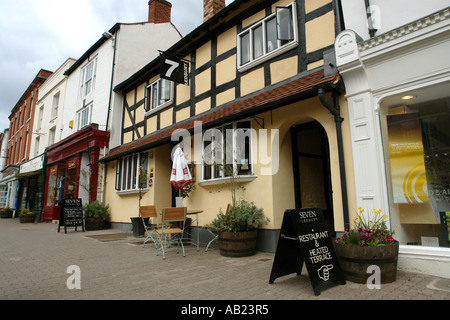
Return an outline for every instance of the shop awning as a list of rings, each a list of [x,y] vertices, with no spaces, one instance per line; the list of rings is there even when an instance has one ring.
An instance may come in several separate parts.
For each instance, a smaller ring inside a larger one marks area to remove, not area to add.
[[[316,96],[319,88],[323,88],[330,91],[339,80],[339,74],[324,77],[324,70],[320,70],[307,75],[245,99],[238,99],[233,103],[215,109],[206,114],[192,117],[185,121],[180,122],[137,140],[121,146],[110,151],[109,154],[99,160],[99,162],[109,162],[132,153],[140,152],[169,142],[174,131],[178,129],[183,129],[193,132],[194,126],[194,122],[200,121],[204,130],[228,122],[244,118],[298,101],[308,98]]]

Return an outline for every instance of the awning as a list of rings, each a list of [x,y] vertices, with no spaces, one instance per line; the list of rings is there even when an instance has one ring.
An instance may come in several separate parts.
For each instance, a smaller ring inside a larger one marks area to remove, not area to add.
[[[286,105],[301,100],[316,96],[319,88],[323,88],[326,90],[331,90],[333,85],[339,81],[339,74],[324,77],[324,71],[320,70],[284,84],[245,99],[236,99],[234,103],[228,104],[222,107],[217,108],[206,114],[197,116],[158,131],[142,138],[121,146],[110,151],[109,154],[99,160],[99,162],[109,162],[132,153],[140,152],[169,142],[171,138],[172,132],[178,129],[185,129],[191,131],[194,129],[194,122],[200,121],[204,130],[231,121],[240,119]]]

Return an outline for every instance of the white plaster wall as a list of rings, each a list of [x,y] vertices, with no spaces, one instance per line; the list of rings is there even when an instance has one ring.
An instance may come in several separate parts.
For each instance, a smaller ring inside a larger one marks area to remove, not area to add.
[[[49,129],[56,126],[55,135],[55,143],[61,140],[65,99],[66,93],[67,78],[63,73],[74,64],[76,60],[71,58],[68,58],[44,83],[39,89],[37,105],[34,112],[35,112],[33,127],[33,132],[30,149],[30,159],[45,152],[45,150],[49,145]],[[52,117],[53,107],[53,97],[59,92],[60,94],[58,112],[56,117]],[[44,105],[40,130],[38,128],[39,116],[40,108]],[[35,133],[40,133],[40,140],[38,148],[36,150],[36,137],[39,136]]]
[[[376,36],[433,13],[450,6],[449,0],[433,0],[429,1],[419,0],[370,0],[370,5],[374,7],[375,22],[375,26],[378,30],[375,35]],[[365,40],[370,38],[368,30],[368,24],[366,14],[365,1],[347,0],[341,0],[345,24],[345,28],[354,31]]]

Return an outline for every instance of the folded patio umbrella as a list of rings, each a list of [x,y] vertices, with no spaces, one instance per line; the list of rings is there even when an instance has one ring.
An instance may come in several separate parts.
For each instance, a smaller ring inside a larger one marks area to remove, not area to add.
[[[192,177],[189,169],[187,163],[186,159],[182,150],[180,147],[177,147],[173,157],[173,161],[172,172],[170,180],[170,184],[176,189],[181,189],[188,185],[192,182]]]

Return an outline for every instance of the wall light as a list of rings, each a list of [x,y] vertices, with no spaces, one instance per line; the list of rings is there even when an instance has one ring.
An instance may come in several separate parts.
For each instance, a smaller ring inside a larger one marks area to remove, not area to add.
[[[402,96],[401,99],[404,100],[410,100],[415,98],[418,96],[412,95],[404,95],[406,96]]]

